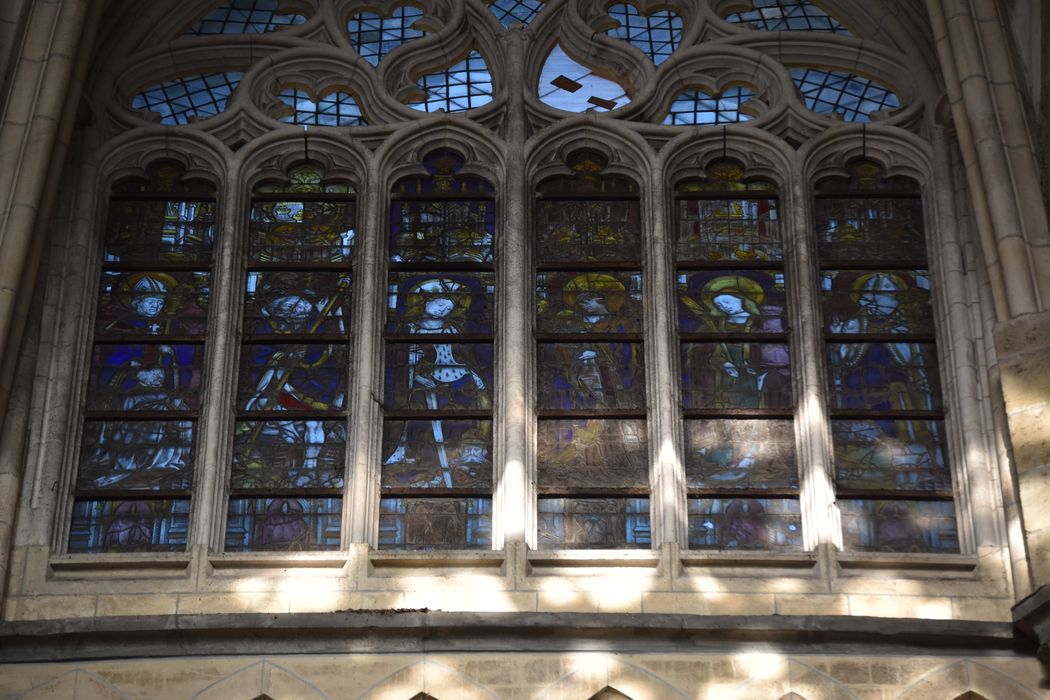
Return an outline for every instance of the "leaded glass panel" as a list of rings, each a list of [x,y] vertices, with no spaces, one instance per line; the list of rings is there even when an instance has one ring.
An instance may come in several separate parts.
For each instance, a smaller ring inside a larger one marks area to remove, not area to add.
[[[199,263],[206,266],[210,260],[215,233],[215,204],[209,201],[113,200],[110,204],[103,259],[107,263],[137,263],[144,262]]]
[[[538,393],[537,404],[539,409],[643,409],[645,405],[645,369],[641,343],[603,343],[540,343],[537,352]]]
[[[626,41],[640,50],[658,65],[671,56],[680,43],[683,23],[682,18],[671,9],[655,9],[644,13],[632,4],[620,3],[609,5],[607,12],[611,18],[618,22],[617,26],[607,32],[610,36]]]
[[[720,333],[730,334],[747,333],[783,333],[787,331],[785,285],[784,274],[779,271],[741,271],[709,270],[700,272],[678,273],[677,280],[679,307],[679,327],[681,332]]]
[[[347,428],[344,420],[303,419],[272,421],[237,421],[234,435],[231,488],[238,489],[342,488],[344,480]]]
[[[172,500],[93,500],[77,501],[74,505],[68,547],[70,553],[110,553],[184,551],[187,545],[190,503],[188,499]]]
[[[280,122],[312,126],[357,126],[366,124],[362,111],[353,95],[342,91],[330,91],[317,96],[306,90],[296,87],[290,87],[280,91],[277,98],[285,105],[277,115]]]
[[[258,263],[350,263],[355,235],[355,209],[353,201],[308,201],[298,200],[264,201],[257,200],[253,203],[249,241],[249,260]]]
[[[242,347],[237,406],[241,411],[322,411],[341,410],[346,404],[346,388],[348,349],[347,345],[319,344],[249,344]]]
[[[408,103],[409,107],[426,112],[455,112],[471,110],[491,102],[493,94],[493,85],[492,78],[484,58],[478,51],[474,50],[461,60],[439,72],[419,77],[418,85],[424,96],[422,101]]]
[[[751,115],[741,111],[740,107],[754,96],[754,90],[749,87],[738,86],[727,88],[718,94],[713,95],[699,89],[688,90],[678,95],[673,101],[663,122],[666,125],[715,125],[744,122],[752,119]]]
[[[827,347],[830,399],[832,408],[905,411],[913,410],[932,411],[941,409],[938,363],[934,346],[928,343],[896,343],[872,342],[868,343],[829,343]]]
[[[194,462],[194,422],[187,420],[148,421],[136,420],[90,421],[85,422],[80,455],[77,485],[82,489],[112,489],[186,490],[190,487]]]
[[[245,330],[248,335],[260,336],[279,335],[330,335],[347,336],[350,331],[350,324],[352,279],[349,271],[341,272],[308,270],[298,271],[264,271],[248,271],[245,295]]]
[[[683,404],[686,409],[772,408],[789,409],[793,407],[789,353],[787,344],[774,343],[718,342],[714,343],[683,343],[681,347]]]
[[[943,421],[930,421],[886,418],[882,419],[852,419],[831,421],[837,486],[840,490],[857,489],[862,490],[925,491],[950,492],[952,488],[951,477],[946,461]]]
[[[210,11],[187,29],[183,34],[199,36],[217,34],[243,34],[272,32],[305,22],[306,18],[300,14],[281,12],[281,0],[229,0],[220,6]]]
[[[184,125],[211,117],[224,112],[229,99],[243,76],[242,71],[228,71],[176,77],[153,86],[134,96],[131,106],[135,109],[150,111],[159,115],[161,125]]]
[[[684,420],[686,441],[685,466],[687,489],[755,489],[784,488],[797,489],[799,485],[793,422],[789,420],[734,419]]]
[[[389,410],[427,410],[488,409],[492,404],[491,392],[493,371],[493,347],[491,343],[454,344],[450,343],[388,343],[386,349],[386,367],[384,405]]]
[[[393,262],[448,262],[491,263],[495,221],[495,205],[489,200],[426,200],[420,201],[402,200],[391,203],[390,255]]]
[[[389,420],[384,423],[383,449],[382,486],[386,488],[477,489],[488,492],[492,489],[492,422],[488,420],[434,418],[430,420]]]
[[[170,344],[95,345],[91,366],[86,406],[88,411],[195,411],[198,407],[203,361],[203,345]]]
[[[411,5],[403,5],[392,9],[384,16],[371,12],[362,12],[349,17],[347,28],[351,42],[357,52],[367,61],[375,66],[389,53],[406,42],[424,36],[424,32],[414,26],[423,16],[422,10]]]
[[[649,486],[648,449],[646,421],[642,419],[616,419],[587,418],[563,420],[541,420],[538,425],[537,450],[538,480],[540,489],[614,489],[635,488],[647,491]]]
[[[689,536],[689,546],[693,549],[751,550],[764,549],[800,549],[802,545],[802,531],[799,501],[794,499],[750,498],[692,498],[688,500]]]
[[[926,257],[921,199],[913,198],[831,198],[821,197],[816,200],[815,213],[819,251],[822,262],[843,261],[844,266],[859,260],[892,264],[904,261],[923,261]]]
[[[954,502],[948,501],[855,500],[840,500],[836,503],[841,513],[844,543],[848,549],[865,551],[955,553],[960,551]]]
[[[445,549],[478,549],[491,547],[491,498],[382,498],[380,502],[379,531],[379,548],[440,550]]]
[[[838,114],[844,121],[870,122],[873,113],[895,109],[901,106],[898,96],[888,88],[862,76],[840,71],[829,71],[807,67],[797,67],[789,70],[793,80],[800,91],[807,108],[818,114]]]
[[[542,69],[537,89],[537,95],[540,101],[556,109],[571,112],[595,111],[600,112],[611,110],[629,103],[630,99],[624,87],[617,83],[596,74],[593,69],[583,65],[571,58],[559,44],[555,44]]]
[[[517,22],[528,25],[542,9],[544,3],[539,0],[491,0],[489,6],[490,11],[504,27],[509,27],[512,23]]]
[[[539,550],[564,549],[615,549],[648,547],[651,543],[651,530],[648,498],[545,498],[541,497],[538,502],[538,546]]]
[[[493,303],[495,290],[495,276],[491,273],[462,272],[429,273],[407,272],[390,272],[388,283],[387,331],[393,333],[426,334],[490,334],[492,330]]]
[[[830,334],[933,334],[933,325],[929,277],[925,270],[829,270],[822,272],[821,285],[825,331]]]
[[[99,292],[95,331],[98,337],[147,336],[204,336],[210,292],[210,274],[205,271],[188,272],[178,271],[139,270],[131,272],[103,271]]]
[[[819,31],[847,35],[851,33],[835,19],[822,9],[808,0],[752,0],[753,9],[729,14],[724,19],[731,23],[747,24],[751,29],[765,31]]]
[[[771,198],[746,199],[736,198],[714,199],[679,199],[677,203],[678,223],[677,256],[679,264],[692,261],[712,263],[726,261],[779,261],[783,259],[783,252],[776,200]]]
[[[536,252],[539,259],[546,263],[569,262],[618,262],[638,260],[641,256],[639,201],[635,200],[576,200],[554,201],[547,200],[537,202]]]
[[[642,277],[638,272],[597,271],[573,272],[537,272],[536,280],[537,331],[545,333],[640,333],[642,329]]]
[[[263,498],[231,498],[228,509],[225,542],[225,551],[309,551],[338,549],[340,544],[341,498],[301,498],[267,497]]]

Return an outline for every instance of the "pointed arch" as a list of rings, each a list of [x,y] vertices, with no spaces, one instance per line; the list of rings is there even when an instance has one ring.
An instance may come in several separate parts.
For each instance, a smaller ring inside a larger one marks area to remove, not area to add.
[[[360,696],[360,700],[403,700],[407,698],[414,700],[438,700],[442,698],[455,698],[459,700],[497,700],[496,694],[464,674],[428,659],[406,666],[378,681]]]
[[[669,681],[642,667],[627,662],[620,658],[596,655],[581,657],[575,669],[567,673],[536,694],[536,700],[554,700],[567,697],[594,700],[621,700],[625,698],[660,698],[660,700],[685,699],[693,696],[673,685]],[[620,695],[601,694],[608,691],[616,692]]]
[[[304,700],[328,700],[328,696],[316,686],[293,672],[265,659],[261,659],[211,684],[194,695],[192,700],[226,700],[251,694],[257,700],[261,697],[278,698],[298,698]]]
[[[67,698],[71,700],[127,700],[130,696],[126,694],[116,686],[97,675],[79,668],[75,668],[17,697],[21,700],[46,700],[54,698]]]
[[[1034,700],[1044,697],[1043,692],[1034,688],[1025,687],[1022,683],[1000,671],[975,661],[967,659],[940,667],[928,673],[896,696],[896,700],[926,700],[930,698],[952,698],[956,700],[976,700],[982,698],[1008,698],[1012,700]]]
[[[607,686],[589,698],[589,700],[632,700],[629,696],[610,686]]]

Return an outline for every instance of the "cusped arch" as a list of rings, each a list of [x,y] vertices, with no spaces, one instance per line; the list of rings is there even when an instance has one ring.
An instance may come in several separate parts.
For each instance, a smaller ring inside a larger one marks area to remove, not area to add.
[[[230,698],[245,697],[295,698],[303,700],[328,700],[328,696],[314,685],[291,671],[264,659],[249,665],[230,674],[203,689],[193,696],[193,700],[230,700]]]
[[[479,683],[462,673],[428,659],[406,666],[380,680],[359,696],[360,700],[417,700],[421,697],[434,699],[451,698],[458,700],[496,700],[497,696]]]
[[[625,175],[635,180],[645,190],[649,188],[650,165],[655,159],[648,143],[634,131],[612,120],[604,120],[599,125],[598,118],[592,115],[586,115],[564,121],[539,132],[525,146],[525,178],[532,186],[549,176],[570,174],[565,162],[569,155],[578,150],[584,149],[593,150],[604,156],[607,162],[606,173]]]
[[[327,178],[345,179],[354,183],[359,189],[365,187],[371,158],[368,152],[356,141],[351,141],[329,132],[320,130],[307,132],[297,131],[293,132],[281,131],[270,132],[252,142],[240,152],[235,160],[234,179],[245,184],[249,189],[263,179],[282,179],[290,167],[307,160],[315,162],[321,166]]]
[[[928,673],[897,695],[895,700],[926,700],[930,698],[951,698],[957,700],[973,700],[978,697],[987,700],[1036,700],[1044,697],[1043,692],[1034,688],[1026,687],[1016,679],[1002,672],[975,661],[967,659],[943,666]]]
[[[379,175],[377,183],[380,192],[388,192],[395,181],[407,175],[424,173],[422,165],[423,157],[434,150],[445,148],[456,152],[466,160],[461,173],[479,176],[488,181],[499,191],[504,185],[506,161],[504,155],[504,143],[495,135],[472,121],[455,119],[446,116],[421,124],[411,124],[392,134],[374,155]]]
[[[830,176],[843,176],[847,174],[846,166],[851,161],[858,159],[871,160],[881,165],[889,176],[903,175],[923,185],[932,181],[934,173],[932,149],[927,142],[905,130],[894,126],[870,125],[852,125],[820,134],[805,144],[801,150],[803,169],[801,175],[803,181],[811,184]]]
[[[228,148],[214,136],[198,131],[179,131],[174,133],[163,127],[146,127],[119,136],[108,142],[100,154],[98,171],[101,183],[108,184],[118,179],[129,176],[142,176],[150,163],[159,160],[176,160],[186,168],[185,177],[205,179],[220,187],[227,181]]]
[[[792,174],[795,160],[788,144],[773,134],[738,126],[728,126],[724,129],[693,131],[677,135],[661,149],[659,166],[664,174],[665,187],[672,188],[683,179],[705,176],[708,164],[726,158],[742,164],[747,178],[761,178],[774,183],[781,192],[786,191],[788,183],[794,180]]]

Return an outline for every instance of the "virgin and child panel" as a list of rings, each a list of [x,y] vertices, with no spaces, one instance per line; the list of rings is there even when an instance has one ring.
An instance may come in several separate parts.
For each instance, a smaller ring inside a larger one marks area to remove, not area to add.
[[[645,369],[642,343],[540,343],[537,349],[538,395],[537,404],[539,409],[643,409],[645,405]]]
[[[89,421],[85,423],[81,444],[77,484],[80,489],[102,488],[183,490],[190,488],[194,462],[194,442],[195,422],[186,420],[156,421]]]
[[[153,271],[115,272],[102,272],[95,328],[96,336],[163,336],[167,335],[204,336],[210,292],[210,274],[206,272]]]
[[[548,333],[641,333],[643,328],[642,303],[642,280],[640,272],[541,272],[536,274],[536,297],[537,331]]]
[[[198,407],[199,401],[204,349],[202,345],[172,344],[121,344],[117,345],[96,345],[93,351],[86,405],[88,411],[193,411]]]
[[[225,538],[225,551],[313,551],[338,549],[340,545],[341,498],[296,498],[274,497],[270,498],[232,498],[229,502]]]
[[[767,549],[798,549],[802,547],[802,531],[799,501],[794,499],[691,498],[688,502],[688,515],[689,547],[695,549],[751,550]]]
[[[960,551],[954,503],[950,501],[844,500],[838,501],[842,521],[843,539],[846,549],[866,551],[951,553]]]
[[[291,420],[287,421],[238,421],[235,428],[231,477],[231,487],[235,489],[337,488],[343,487],[347,433],[345,421]]]
[[[869,420],[832,420],[832,433],[836,474],[836,484],[839,489],[879,489],[903,491],[952,491],[951,476],[947,464],[942,421],[900,420]]]
[[[492,503],[490,498],[382,498],[380,502],[379,531],[379,549],[437,550],[491,548]]]
[[[679,273],[677,279],[679,328],[681,333],[783,333],[787,331],[787,322],[784,273],[775,271],[742,271],[730,273],[723,271],[703,271],[692,273]]]
[[[688,420],[684,422],[686,441],[686,470],[687,488],[696,489],[727,488],[753,489],[760,488],[799,488],[793,423],[789,420],[753,420],[715,419],[711,420]]]
[[[646,421],[641,419],[607,419],[590,418],[567,420],[539,420],[537,456],[539,487],[544,488],[649,488],[648,447]]]
[[[639,203],[635,200],[564,200],[560,201],[539,201],[536,206],[536,260],[541,263],[614,262],[633,262],[641,259]]]
[[[391,262],[436,262],[491,263],[493,259],[493,244],[495,228],[495,205],[492,201],[466,200],[425,200],[421,201],[394,201],[391,205],[390,256]]]
[[[355,207],[353,201],[254,201],[252,208],[248,245],[250,262],[259,263],[351,263],[355,234]]]
[[[387,488],[477,489],[489,492],[492,487],[492,422],[485,420],[435,418],[431,420],[384,421],[383,446],[382,487]]]
[[[651,545],[651,528],[648,498],[542,498],[538,499],[538,548],[542,550],[563,549],[608,549],[645,548]]]
[[[935,347],[927,343],[832,343],[827,345],[829,380],[832,407],[839,409],[893,410],[939,410],[941,406],[939,373]]]
[[[242,346],[237,402],[238,408],[243,411],[330,411],[342,409],[346,404],[346,385],[348,350],[347,345],[319,344],[252,344]]]
[[[773,199],[735,199],[680,199],[677,204],[678,230],[676,250],[678,262],[774,261],[783,260],[783,248],[778,218],[777,200]]]
[[[348,335],[350,328],[352,278],[348,272],[298,271],[252,271],[247,274],[244,312],[246,334],[259,336],[292,334],[301,335]]]
[[[932,311],[928,273],[924,270],[830,271],[823,271],[821,281],[823,314],[826,334],[906,334],[911,333],[928,334],[933,332]]]
[[[114,200],[110,203],[108,224],[104,245],[103,261],[114,263],[168,262],[207,265],[211,259],[215,232],[215,206],[213,202],[193,201],[142,201]]]
[[[384,407],[390,410],[427,410],[488,409],[492,406],[493,346],[488,343],[455,344],[451,343],[387,343],[386,348]]]
[[[187,544],[190,504],[189,499],[169,500],[97,500],[77,501],[74,505],[68,547],[69,553],[119,553],[153,551],[184,551]]]
[[[392,333],[427,334],[491,334],[493,330],[492,316],[496,277],[491,273],[389,273],[386,331]]]
[[[846,264],[860,260],[897,263],[903,260],[916,261],[926,260],[922,204],[920,198],[817,198],[815,206],[815,223],[818,236],[818,251],[823,261],[842,261]]]
[[[792,389],[788,348],[787,344],[769,343],[720,342],[716,343],[683,343],[681,347],[683,404],[685,409],[764,408],[787,409],[792,407]]]

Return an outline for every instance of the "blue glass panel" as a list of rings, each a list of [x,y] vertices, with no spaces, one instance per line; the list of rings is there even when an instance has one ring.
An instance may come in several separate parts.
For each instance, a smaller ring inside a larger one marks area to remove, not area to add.
[[[217,115],[225,110],[227,102],[243,76],[241,71],[231,71],[214,73],[191,75],[175,78],[150,87],[135,96],[132,101],[132,108],[150,111],[160,115],[160,124],[182,125]]]
[[[879,111],[896,109],[901,106],[899,98],[888,88],[866,78],[840,71],[827,71],[813,68],[800,67],[790,69],[791,76],[801,92],[807,108],[819,114],[839,114],[845,121],[870,122],[872,114]]]
[[[642,331],[643,322],[641,274],[634,272],[542,272],[536,274],[536,295],[537,331],[551,333],[634,333]]]
[[[952,491],[951,476],[947,466],[942,421],[896,420],[885,419],[875,420],[832,420],[832,433],[836,474],[836,485],[841,489],[880,489],[904,491]]]
[[[274,31],[305,22],[306,18],[299,14],[285,13],[280,11],[281,0],[227,0],[229,1],[205,15],[185,31],[186,35],[232,34],[263,33]]]
[[[832,343],[827,346],[831,403],[834,408],[847,409],[895,410],[939,410],[941,405],[938,365],[934,345],[926,343]]]
[[[767,31],[821,31],[847,35],[851,34],[837,20],[829,15],[822,9],[807,0],[752,0],[753,10],[733,13],[725,17],[726,21],[731,23],[748,24],[752,29]]]
[[[203,347],[198,345],[152,345],[97,345],[94,349],[87,396],[87,409],[99,411],[177,411],[194,410],[198,407],[203,359]]]
[[[140,201],[116,200],[110,203],[103,258],[104,262],[151,262],[164,261],[186,263],[207,263],[211,258],[215,229],[215,206],[213,202],[197,201]]]
[[[210,274],[206,272],[153,271],[107,272],[102,273],[95,332],[99,336],[204,336],[210,291]]]
[[[504,27],[508,27],[514,22],[519,22],[527,26],[537,16],[544,4],[539,0],[492,0],[489,9]]]
[[[458,112],[477,108],[491,102],[493,93],[492,79],[485,61],[479,52],[474,50],[465,58],[439,72],[421,77],[418,84],[425,94],[424,101],[407,104],[411,108],[427,112],[442,110],[446,112]]]
[[[354,97],[350,93],[339,91],[328,92],[318,98],[308,91],[294,87],[282,90],[278,96],[279,100],[287,106],[279,120],[286,123],[314,126],[357,126],[366,124],[364,116]]]
[[[492,490],[492,421],[437,417],[431,420],[389,421],[384,422],[382,482],[383,488],[443,488]]]
[[[776,271],[746,271],[728,272],[724,270],[677,274],[679,308],[679,329],[684,332],[751,333],[779,333],[787,331],[787,322],[784,273]]]
[[[379,533],[379,549],[392,549],[445,550],[452,549],[486,549],[491,547],[491,498],[384,498],[380,500]]]
[[[563,549],[604,549],[647,548],[652,544],[648,498],[539,498],[538,503],[538,548],[542,550]]]
[[[552,107],[568,112],[607,111],[626,104],[631,100],[622,85],[598,76],[593,71],[570,58],[560,46],[556,45],[552,50],[541,72],[537,93],[540,100]]]
[[[795,488],[799,485],[793,424],[791,420],[750,420],[718,419],[714,420],[685,420],[686,450],[685,456],[687,487],[698,489],[723,488]]]
[[[628,42],[643,52],[657,65],[669,58],[680,42],[683,23],[682,18],[669,9],[655,9],[643,15],[634,5],[623,3],[609,6],[606,13],[620,24],[607,32],[611,36]]]
[[[240,421],[235,425],[231,487],[237,489],[264,488],[342,488],[344,477],[347,432],[345,421],[295,420],[279,421]]]
[[[649,463],[646,421],[642,419],[608,419],[588,418],[569,420],[540,420],[538,426],[537,464],[540,488],[649,488]]]
[[[840,271],[830,270],[822,272],[821,283],[825,332],[836,334],[888,334],[933,333],[933,325],[928,272],[921,270]]]
[[[802,547],[802,529],[799,502],[793,499],[688,499],[689,547],[696,549],[797,549]]]
[[[715,96],[700,90],[691,90],[681,93],[672,103],[663,123],[669,125],[714,125],[743,122],[751,120],[751,116],[740,111],[740,106],[752,98],[754,93],[752,89],[747,87],[732,87]]]
[[[390,259],[394,262],[446,262],[491,263],[495,228],[496,208],[493,202],[483,201],[426,200],[420,201],[396,201],[391,203],[390,236]]]
[[[841,514],[844,544],[847,549],[867,551],[952,553],[960,551],[954,503],[949,501],[843,500],[837,502]]]
[[[237,405],[243,411],[284,411],[339,410],[346,404],[347,345],[298,344],[292,345],[252,345],[242,346]]]
[[[245,330],[250,335],[316,334],[330,334],[347,335],[350,330],[350,297],[352,281],[349,273],[309,271],[254,271],[247,274],[245,305]]]
[[[429,334],[491,333],[495,280],[493,273],[390,273],[388,285],[387,332]]]
[[[683,343],[681,347],[683,403],[685,408],[707,409],[712,408],[791,408],[793,404],[788,346],[784,344],[768,343],[721,342],[717,343]]]
[[[355,236],[355,206],[353,200],[341,201],[303,201],[253,202],[248,259],[260,262],[302,263],[323,263],[350,262]]]
[[[411,409],[430,410],[481,409],[492,407],[493,346],[488,343],[454,344],[387,343],[384,407],[395,410]]]
[[[186,500],[146,500],[78,501],[74,504],[68,547],[70,553],[131,552],[144,551],[185,551],[189,520],[190,501]]]
[[[604,408],[641,409],[645,407],[645,368],[641,343],[540,343],[537,350],[538,378],[538,390],[537,407],[543,409],[599,409]]]
[[[386,17],[370,12],[363,12],[350,17],[347,26],[351,42],[357,52],[372,65],[377,65],[383,57],[404,43],[423,36],[424,32],[412,26],[423,16],[423,11],[416,7],[406,5],[392,9]]]
[[[773,199],[683,199],[678,201],[678,234],[677,247],[678,261],[721,261],[780,260],[784,258],[778,216],[777,201]]]
[[[167,421],[124,420],[120,421],[87,421],[84,426],[77,485],[83,488],[189,489],[194,463],[194,422],[185,420]]]
[[[340,547],[341,498],[279,498],[232,498],[229,503],[225,542],[225,551],[299,551],[334,550]]]

